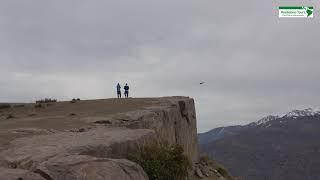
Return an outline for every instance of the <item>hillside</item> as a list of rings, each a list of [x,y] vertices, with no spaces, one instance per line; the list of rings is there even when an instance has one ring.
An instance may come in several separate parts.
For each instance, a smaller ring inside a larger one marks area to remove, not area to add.
[[[22,179],[26,180],[37,179],[55,180],[74,179],[91,179],[138,180],[149,179],[146,173],[140,165],[128,160],[129,155],[149,143],[160,140],[173,144],[177,144],[182,147],[184,155],[189,159],[193,167],[190,171],[190,178],[195,178],[196,171],[204,171],[208,166],[200,166],[197,142],[196,113],[193,99],[186,97],[166,97],[162,98],[140,98],[118,99],[108,99],[67,102],[58,102],[35,104],[13,104],[9,107],[0,105],[0,179]],[[217,171],[210,169],[214,173],[206,174],[211,179],[227,179]]]
[[[247,180],[284,179],[296,180],[307,179],[313,180],[320,179],[320,130],[320,112],[313,111],[312,109],[307,109],[303,110],[295,110],[283,116],[268,116],[256,122],[243,126],[238,126],[218,128],[199,135],[200,153],[205,153],[223,163],[230,170],[233,175],[242,177]]]

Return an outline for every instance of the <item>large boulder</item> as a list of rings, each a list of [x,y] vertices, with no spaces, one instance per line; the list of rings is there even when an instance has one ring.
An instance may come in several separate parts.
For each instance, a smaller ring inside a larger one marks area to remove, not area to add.
[[[58,180],[121,180],[149,180],[146,174],[140,166],[132,162],[125,159],[117,159],[99,158],[83,155],[72,155],[70,156],[60,157],[56,157],[42,163],[38,166],[35,172],[39,174],[47,179]]]
[[[46,180],[43,178],[38,174],[29,172],[29,171],[21,169],[12,169],[4,168],[0,167],[0,180]]]
[[[89,130],[85,132],[78,133],[68,132],[64,132],[47,135],[43,135],[17,139],[11,142],[11,148],[4,151],[0,152],[0,165],[8,167],[14,167],[32,170],[39,164],[55,156],[72,155],[90,155],[95,157],[124,158],[138,146],[153,138],[154,136],[154,131],[146,129],[135,129],[135,130],[124,128],[112,128],[101,127]]]

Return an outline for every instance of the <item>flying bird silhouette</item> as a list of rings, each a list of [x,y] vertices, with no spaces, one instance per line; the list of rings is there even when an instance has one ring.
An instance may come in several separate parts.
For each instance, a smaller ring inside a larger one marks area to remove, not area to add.
[[[206,82],[200,82],[200,85],[204,84]]]

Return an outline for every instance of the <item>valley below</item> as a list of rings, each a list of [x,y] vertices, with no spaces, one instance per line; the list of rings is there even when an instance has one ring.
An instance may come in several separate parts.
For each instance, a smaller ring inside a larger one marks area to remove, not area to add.
[[[205,133],[199,135],[199,144],[200,152],[213,158],[224,164],[228,170],[230,170],[232,175],[248,180],[315,180],[320,179],[320,113],[316,112],[311,109],[297,110],[290,112],[283,116],[269,116],[258,121],[244,126],[233,126],[217,128]]]

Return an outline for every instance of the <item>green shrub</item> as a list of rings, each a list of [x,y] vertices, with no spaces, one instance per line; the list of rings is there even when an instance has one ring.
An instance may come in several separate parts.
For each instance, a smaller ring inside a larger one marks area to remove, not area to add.
[[[179,145],[169,145],[168,143],[158,142],[153,142],[146,145],[139,149],[133,154],[128,158],[131,160],[141,165],[144,170],[148,175],[150,180],[184,180],[188,175],[188,170],[192,167],[188,157],[183,154],[183,148]]]

